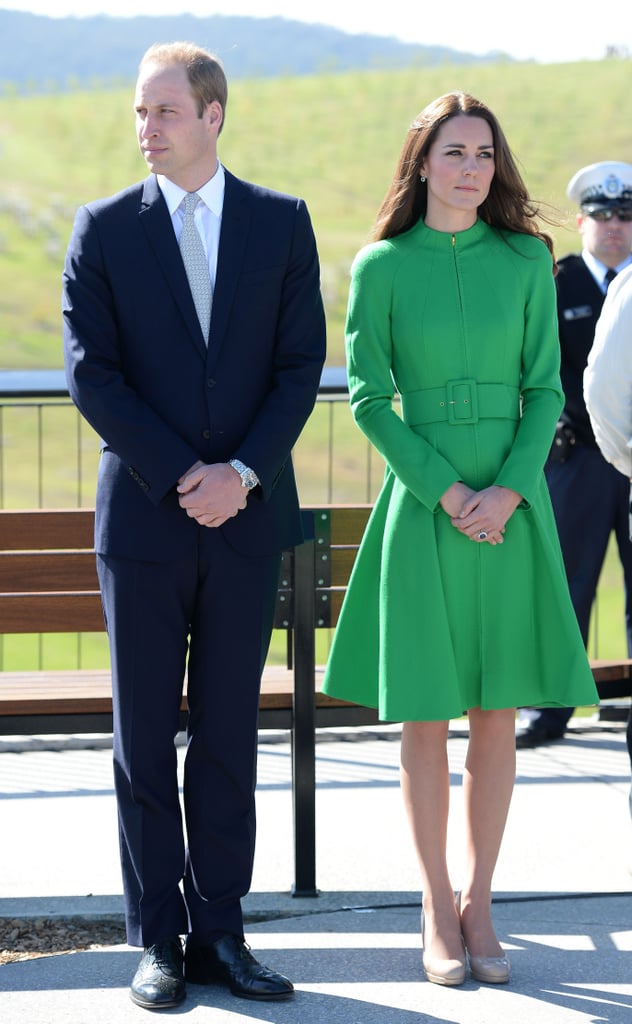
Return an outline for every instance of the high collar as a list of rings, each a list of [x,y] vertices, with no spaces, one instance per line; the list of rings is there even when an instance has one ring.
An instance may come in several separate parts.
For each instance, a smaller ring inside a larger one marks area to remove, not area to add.
[[[421,218],[413,230],[423,238],[424,243],[438,250],[452,248],[456,242],[459,249],[466,247],[479,242],[483,238],[493,229],[483,221],[479,217],[471,227],[461,231],[441,231],[428,227]]]

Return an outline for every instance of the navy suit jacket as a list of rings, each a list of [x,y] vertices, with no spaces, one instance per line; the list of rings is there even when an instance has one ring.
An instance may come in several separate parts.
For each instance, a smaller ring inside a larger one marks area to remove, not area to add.
[[[300,541],[302,533],[291,451],[314,405],[325,354],[325,323],[320,291],[318,258],[310,219],[304,201],[243,182],[227,172],[208,349],[201,332],[168,209],[154,175],[112,197],[88,204],[78,210],[66,258],[63,281],[64,356],[69,390],[75,404],[104,441],[97,486],[95,544],[97,552],[119,557],[161,561],[181,556],[196,542],[198,526],[177,503],[176,482],[198,459],[210,464],[236,457],[254,469],[262,485],[249,495],[247,507],[221,528],[231,546],[245,555],[268,555]]]

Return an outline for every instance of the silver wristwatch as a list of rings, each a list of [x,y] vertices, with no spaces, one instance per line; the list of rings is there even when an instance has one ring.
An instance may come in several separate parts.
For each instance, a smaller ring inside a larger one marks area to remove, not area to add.
[[[242,487],[243,487],[249,491],[255,488],[260,482],[254,471],[238,459],[229,459],[228,464],[237,471],[241,478]]]

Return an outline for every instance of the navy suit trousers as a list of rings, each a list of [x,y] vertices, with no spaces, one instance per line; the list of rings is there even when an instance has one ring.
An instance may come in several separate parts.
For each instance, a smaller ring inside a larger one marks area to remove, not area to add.
[[[197,543],[186,557],[173,562],[143,562],[98,555],[98,568],[111,653],[114,715],[114,763],[128,943],[143,947],[175,934],[191,934],[200,944],[225,931],[244,934],[240,900],[249,891],[254,856],[256,760],[260,678],[270,639],[280,567],[280,557],[247,557],[232,550],[218,529],[198,528]],[[175,743],[185,671],[187,675],[189,715],[183,786],[184,826],[182,818]]]

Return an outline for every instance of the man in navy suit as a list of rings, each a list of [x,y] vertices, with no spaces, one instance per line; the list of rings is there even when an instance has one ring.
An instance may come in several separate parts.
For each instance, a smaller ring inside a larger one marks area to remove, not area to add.
[[[244,940],[241,900],[250,887],[254,852],[257,727],[260,677],[269,644],[282,550],[302,540],[301,519],[290,453],[315,403],[325,352],[325,331],[316,243],[304,201],[239,181],[217,161],[217,140],[225,118],[227,87],[222,66],[210,53],[186,42],[152,46],[141,60],[135,95],[137,141],[152,175],[119,194],[84,206],[77,213],[64,267],[64,350],[68,385],[75,404],[102,439],[96,503],[95,547],[112,663],[114,718],[114,763],[128,942],[144,949],[131,989],[132,1000],[149,1010],[174,1006],[185,997],[185,981],[226,984],[235,995],[256,999],[279,999],[293,995],[290,981],[256,962]],[[189,710],[184,781],[185,842],[178,788],[175,738],[185,670]],[[196,280],[187,276],[191,237],[199,255]],[[194,192],[193,207],[184,245],[185,199]]]

